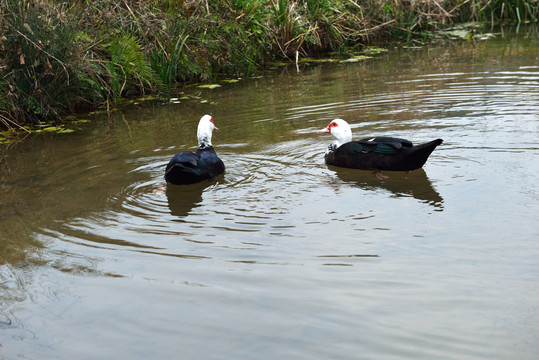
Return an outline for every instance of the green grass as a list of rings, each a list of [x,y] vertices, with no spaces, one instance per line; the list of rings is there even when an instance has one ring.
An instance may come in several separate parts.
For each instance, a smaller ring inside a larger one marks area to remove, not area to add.
[[[394,40],[407,42],[428,40],[436,30],[458,22],[478,21],[487,22],[537,22],[539,15],[538,0],[430,0],[420,1],[398,0],[235,0],[202,1],[168,0],[130,1],[80,0],[60,1],[16,0],[0,0],[0,90],[3,95],[0,99],[0,128],[15,128],[24,124],[58,120],[62,115],[84,108],[117,103],[119,99],[145,94],[170,94],[176,84],[187,81],[213,81],[220,76],[250,76],[270,62],[283,58],[305,57],[330,52],[345,54],[348,48]]]

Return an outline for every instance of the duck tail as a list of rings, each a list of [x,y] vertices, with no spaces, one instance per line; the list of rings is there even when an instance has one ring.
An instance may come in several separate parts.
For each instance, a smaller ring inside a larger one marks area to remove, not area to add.
[[[412,169],[417,169],[422,167],[426,162],[428,158],[435,148],[440,145],[444,141],[441,139],[438,139],[431,141],[414,147],[407,159],[408,166]]]
[[[430,149],[429,155],[437,146],[438,146],[443,143],[443,140],[441,139],[438,139],[416,146],[416,148],[426,149]]]

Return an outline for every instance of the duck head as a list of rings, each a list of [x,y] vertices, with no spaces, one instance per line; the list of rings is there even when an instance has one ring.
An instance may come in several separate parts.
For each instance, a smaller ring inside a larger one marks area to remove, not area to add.
[[[213,121],[212,116],[208,115],[204,115],[200,120],[198,126],[197,133],[199,148],[204,148],[212,146],[211,139],[213,130],[218,130]]]
[[[352,141],[352,133],[351,129],[349,125],[345,120],[341,119],[333,119],[328,126],[320,130],[320,132],[330,133],[337,139],[334,143],[336,149],[343,144]]]

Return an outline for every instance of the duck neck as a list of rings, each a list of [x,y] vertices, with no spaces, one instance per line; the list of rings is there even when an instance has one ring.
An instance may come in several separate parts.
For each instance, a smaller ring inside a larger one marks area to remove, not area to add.
[[[212,147],[211,138],[212,140],[212,132],[209,126],[201,126],[199,125],[197,133],[198,141],[198,147],[201,149]]]
[[[337,148],[344,144],[352,141],[352,136],[351,131],[346,131],[337,135],[334,143],[335,147],[336,148]]]
[[[203,149],[207,148],[212,147],[211,139],[207,138],[199,138],[199,142],[198,147],[199,149]]]
[[[338,147],[336,144],[336,142],[329,144],[325,153],[326,155],[335,151]]]

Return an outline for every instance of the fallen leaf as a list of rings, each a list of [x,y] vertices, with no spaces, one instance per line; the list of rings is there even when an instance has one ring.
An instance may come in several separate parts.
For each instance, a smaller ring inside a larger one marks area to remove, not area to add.
[[[53,74],[52,70],[52,66],[49,60],[49,58],[46,58],[45,65],[44,63],[45,70],[44,74],[48,75],[52,75]]]
[[[34,35],[34,34],[31,28],[28,24],[29,23],[24,23],[23,26],[29,33],[30,31],[30,34]]]
[[[206,85],[200,85],[197,87],[202,88],[212,89],[217,88],[222,86],[218,84],[208,84]]]
[[[20,43],[17,43],[17,54],[19,54],[19,57],[20,65],[24,65],[25,64],[25,60]]]

